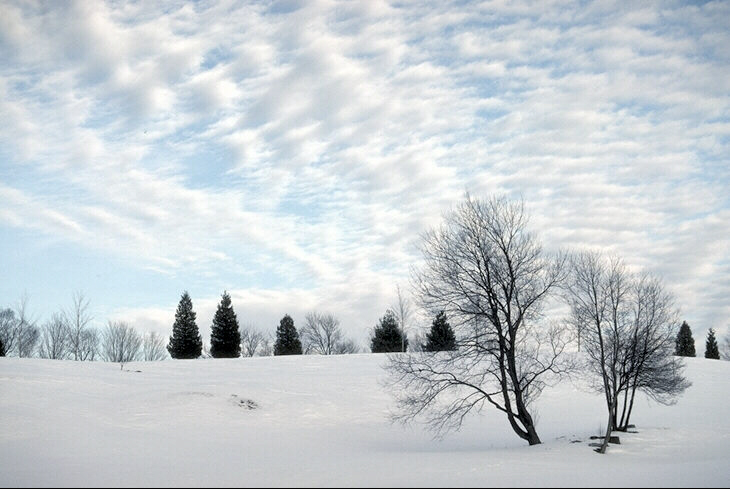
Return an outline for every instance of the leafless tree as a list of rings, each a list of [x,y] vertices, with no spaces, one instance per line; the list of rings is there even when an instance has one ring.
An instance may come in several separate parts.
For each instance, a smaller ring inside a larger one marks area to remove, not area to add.
[[[730,361],[730,331],[728,331],[728,332],[724,338],[722,344],[721,357],[725,360]]]
[[[75,360],[81,360],[83,343],[85,339],[84,335],[92,319],[88,311],[89,307],[89,301],[81,291],[74,293],[72,300],[72,305],[70,309],[64,313],[66,322],[68,324],[70,349],[71,357]]]
[[[337,343],[332,353],[336,355],[353,354],[360,353],[361,349],[354,340],[350,339],[344,339]]]
[[[404,295],[399,284],[397,287],[397,303],[390,308],[395,314],[397,321],[401,328],[401,352],[406,352],[406,329],[409,325],[412,313],[410,300]]]
[[[16,320],[14,311],[10,308],[0,309],[0,340],[4,346],[6,355],[10,355],[14,348],[15,344],[15,330]]]
[[[38,351],[40,357],[42,358],[59,360],[68,358],[70,347],[69,327],[63,314],[54,313],[49,321],[42,326],[40,345]]]
[[[342,333],[339,325],[339,321],[334,315],[327,313],[310,312],[305,315],[305,324],[301,328],[299,332],[305,354],[313,354],[330,355],[334,354],[336,346],[342,339]]]
[[[259,347],[256,353],[257,356],[264,357],[274,356],[274,346],[275,340],[271,334],[267,335],[262,335],[262,339]]]
[[[256,355],[260,352],[265,342],[265,338],[264,334],[251,325],[247,325],[242,327],[240,331],[241,337],[241,355],[244,357],[252,357]]]
[[[504,414],[516,434],[532,445],[540,443],[530,406],[553,376],[562,373],[561,359],[568,339],[564,328],[543,326],[541,311],[545,301],[564,278],[565,256],[546,256],[537,238],[527,230],[528,219],[523,203],[500,198],[477,200],[468,198],[447,216],[441,227],[425,234],[421,245],[425,266],[414,272],[413,281],[421,306],[431,313],[445,311],[452,322],[457,338],[457,350],[449,352],[391,355],[388,369],[399,409],[395,417],[405,422],[422,415],[436,432],[460,427],[465,416],[474,409],[490,406]]]
[[[102,359],[109,362],[124,363],[135,361],[140,358],[142,343],[142,338],[133,327],[124,322],[117,322],[109,321],[102,333],[102,344],[101,353]]]
[[[83,361],[94,361],[99,353],[100,335],[98,330],[94,328],[86,328],[82,333],[80,342],[77,350],[78,356],[78,360]]]
[[[585,371],[591,374],[596,389],[604,394],[608,413],[608,420],[603,445],[596,451],[605,453],[610,435],[614,430],[625,430],[631,415],[636,390],[641,390],[660,402],[669,403],[688,386],[682,375],[683,364],[672,356],[674,338],[676,334],[677,315],[670,295],[665,292],[659,280],[647,275],[638,278],[629,273],[623,262],[617,258],[605,258],[598,253],[583,253],[573,257],[571,278],[566,289],[566,297],[571,309],[571,325],[583,334],[583,350],[586,360]]]
[[[167,357],[166,343],[165,338],[155,332],[149,332],[144,335],[142,349],[142,359],[145,361],[158,361],[165,360]]]
[[[28,357],[32,356],[40,337],[40,332],[35,320],[31,315],[28,308],[28,298],[27,293],[23,295],[17,304],[14,312],[16,317],[14,330],[13,334],[15,351],[19,357]]]

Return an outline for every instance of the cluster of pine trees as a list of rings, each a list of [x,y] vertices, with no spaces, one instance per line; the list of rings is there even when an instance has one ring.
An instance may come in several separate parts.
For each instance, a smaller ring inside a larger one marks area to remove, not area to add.
[[[685,320],[681,326],[676,341],[676,356],[693,357],[697,356],[696,355],[695,341],[690,327]],[[710,359],[720,359],[720,352],[714,329],[710,328],[707,335],[705,347],[705,358]]]
[[[197,325],[191,297],[186,290],[182,296],[176,310],[172,333],[167,349],[172,359],[195,359],[203,354],[203,341]],[[213,358],[237,358],[241,356],[241,334],[237,317],[229,294],[224,292],[213,318],[211,331],[210,354]],[[371,341],[371,352],[376,353],[386,353],[407,351],[409,342],[393,311],[389,309],[375,327]],[[445,314],[442,310],[434,319],[425,344],[421,345],[422,350],[429,352],[456,350],[456,338]],[[276,339],[273,350],[274,355],[303,355],[302,342],[291,315],[286,314],[281,320],[276,332]]]

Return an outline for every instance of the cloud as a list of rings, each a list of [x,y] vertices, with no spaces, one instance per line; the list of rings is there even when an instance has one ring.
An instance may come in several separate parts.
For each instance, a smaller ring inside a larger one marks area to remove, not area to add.
[[[409,267],[418,263],[416,240],[467,190],[475,196],[498,192],[525,198],[548,248],[601,248],[623,254],[631,263],[661,272],[672,285],[688,317],[703,326],[721,328],[727,316],[727,279],[730,104],[730,36],[722,20],[730,15],[727,3],[626,5],[598,2],[580,6],[564,3],[440,2],[426,8],[409,3],[316,1],[267,4],[225,2],[159,4],[76,2],[66,8],[9,1],[0,6],[0,110],[3,114],[0,135],[0,222],[106,253],[141,269],[155,269],[181,283],[202,281],[201,304],[214,305],[221,288],[235,290],[243,308],[268,325],[285,312],[317,307],[338,313],[353,334],[363,336],[390,303],[397,283],[406,284]],[[159,297],[160,308],[123,312],[140,319],[147,313],[160,326],[171,313],[169,298]]]

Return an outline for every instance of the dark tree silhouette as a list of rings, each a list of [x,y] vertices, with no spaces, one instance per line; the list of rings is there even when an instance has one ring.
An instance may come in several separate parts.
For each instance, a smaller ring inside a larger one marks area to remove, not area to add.
[[[241,337],[237,318],[232,306],[230,295],[225,291],[214,316],[211,331],[210,353],[213,358],[238,358],[241,354]]]
[[[682,323],[676,339],[676,355],[686,357],[696,357],[695,342],[693,338],[691,329],[686,321]]]
[[[200,357],[202,352],[202,341],[196,321],[196,314],[193,310],[192,300],[186,290],[182,296],[176,311],[172,334],[167,349],[173,359],[194,359]]]
[[[447,351],[452,351],[456,349],[456,340],[454,332],[447,320],[446,315],[444,311],[440,311],[437,315],[432,324],[431,330],[427,335],[427,341],[424,347],[424,351],[430,352]]]
[[[375,327],[371,341],[371,351],[374,353],[389,353],[400,352],[408,347],[408,339],[404,335],[403,330],[399,326],[395,313],[389,309],[383,317],[379,320],[379,324]]]
[[[716,338],[714,329],[710,328],[707,337],[706,341],[705,358],[710,359],[720,359],[719,347]]]
[[[303,353],[302,344],[300,340],[299,335],[294,325],[293,319],[287,314],[281,320],[276,332],[276,340],[274,348],[274,355],[302,355]]]

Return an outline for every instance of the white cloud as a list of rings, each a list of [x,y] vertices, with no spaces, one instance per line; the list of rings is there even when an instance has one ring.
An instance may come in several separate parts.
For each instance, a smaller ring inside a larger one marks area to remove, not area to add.
[[[414,262],[416,237],[468,189],[474,196],[498,191],[525,197],[548,246],[599,247],[624,254],[631,262],[661,271],[672,283],[689,317],[720,328],[728,311],[720,290],[727,290],[728,220],[730,78],[726,3],[631,6],[598,2],[580,8],[567,2],[515,3],[434,3],[428,8],[409,3],[320,1],[301,4],[180,3],[165,7],[144,3],[78,2],[66,9],[8,2],[0,8],[0,109],[2,116],[0,167],[0,220],[122,257],[134,266],[180,275],[186,270],[213,278],[240,270],[242,283],[227,285],[267,323],[285,312],[315,307],[336,311],[357,335],[373,324]],[[268,290],[252,282],[246,271],[254,266],[288,280]],[[163,314],[154,310],[144,312],[161,325]],[[214,305],[217,289],[201,299]]]

